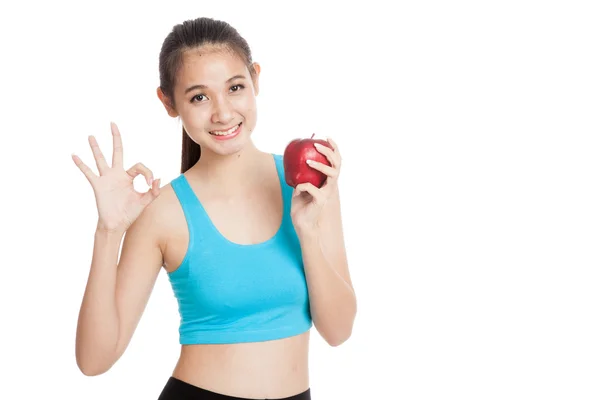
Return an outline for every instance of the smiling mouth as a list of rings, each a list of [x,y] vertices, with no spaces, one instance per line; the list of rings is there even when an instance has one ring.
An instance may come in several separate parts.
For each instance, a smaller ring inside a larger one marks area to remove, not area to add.
[[[241,125],[241,121],[240,123],[225,131],[209,131],[210,134],[216,136],[229,136],[235,134],[238,129]]]

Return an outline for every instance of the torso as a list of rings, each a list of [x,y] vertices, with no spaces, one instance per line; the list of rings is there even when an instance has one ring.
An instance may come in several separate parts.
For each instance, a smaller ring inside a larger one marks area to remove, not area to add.
[[[270,398],[287,397],[304,391],[309,388],[308,358],[310,330],[297,336],[264,342],[209,345],[183,345],[179,360],[173,372],[174,377],[203,388],[227,395],[241,397]],[[279,179],[272,159],[265,157],[263,180],[245,189],[233,198],[227,199],[217,193],[199,193],[202,183],[185,173],[187,178],[214,225],[224,238],[235,243],[244,244],[256,244],[270,239],[278,230],[282,219],[283,205]],[[180,266],[186,253],[189,239],[188,227],[180,204],[171,186],[167,185],[162,188],[155,208],[159,230],[164,235],[161,239],[165,271],[172,272]]]
[[[236,397],[269,398],[284,398],[303,392],[309,387],[308,360],[309,338],[309,330],[306,333],[289,338],[262,342],[219,345],[191,345],[182,346],[181,354],[172,376],[206,389]]]

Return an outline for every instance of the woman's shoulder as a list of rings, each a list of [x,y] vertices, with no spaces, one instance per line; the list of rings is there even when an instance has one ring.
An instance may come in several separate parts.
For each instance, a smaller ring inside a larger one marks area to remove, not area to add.
[[[275,153],[271,153],[272,157],[273,157],[278,168],[282,168],[283,166],[283,154]]]
[[[151,229],[153,234],[159,242],[163,242],[168,235],[172,227],[173,216],[178,212],[178,200],[172,185],[173,180],[161,186],[159,194],[144,210],[138,218],[142,218],[150,222],[147,226]]]
[[[178,210],[179,206],[179,202],[172,183],[180,178],[180,175],[161,187],[159,196],[150,204],[149,208],[154,220],[158,222],[166,222],[170,220],[169,215],[173,212]]]

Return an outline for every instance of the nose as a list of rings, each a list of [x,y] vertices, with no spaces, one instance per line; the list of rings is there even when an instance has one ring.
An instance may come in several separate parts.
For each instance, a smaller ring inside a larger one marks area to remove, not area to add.
[[[229,122],[233,119],[233,113],[231,105],[227,99],[218,97],[213,103],[213,109],[211,118],[211,122],[216,124],[217,123],[227,124]]]

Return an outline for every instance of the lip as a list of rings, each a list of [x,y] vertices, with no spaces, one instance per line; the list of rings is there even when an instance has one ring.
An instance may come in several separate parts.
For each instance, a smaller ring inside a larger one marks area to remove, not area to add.
[[[244,122],[240,123],[238,127],[233,133],[229,135],[223,136],[214,135],[209,133],[211,137],[215,139],[216,140],[223,141],[232,139],[238,135],[241,131],[242,125],[243,127],[243,123]]]

